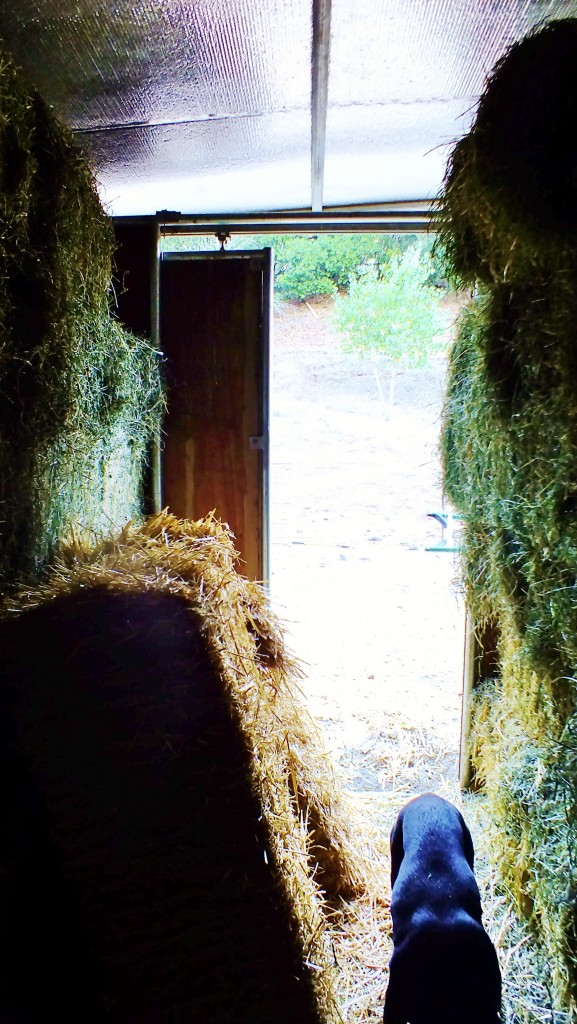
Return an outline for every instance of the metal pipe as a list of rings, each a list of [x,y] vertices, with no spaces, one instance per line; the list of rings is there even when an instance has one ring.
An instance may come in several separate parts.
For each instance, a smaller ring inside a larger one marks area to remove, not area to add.
[[[151,341],[155,350],[160,350],[160,230],[158,218],[155,218],[154,234],[151,246],[151,260],[150,276],[151,283],[150,300]],[[157,513],[162,510],[161,438],[161,428],[159,427],[151,443],[151,500],[153,512]]]
[[[274,253],[271,247],[263,249],[264,260],[263,275],[263,300],[262,373],[261,396],[262,403],[260,431],[262,439],[262,477],[261,481],[262,493],[262,550],[263,582],[266,587],[270,588],[270,419],[270,406],[272,327],[274,288]]]
[[[461,790],[465,791],[471,787],[473,773],[470,752],[470,743],[472,708],[472,696],[476,680],[477,646],[474,623],[471,613],[467,610],[466,614],[463,668],[463,683],[459,759],[459,781]]]
[[[325,159],[330,51],[330,34],[331,0],[313,0],[313,21],[311,75],[311,207],[313,212],[321,211],[323,203],[324,169]]]
[[[373,209],[365,211],[346,210],[339,213],[325,210],[321,213],[302,212],[243,215],[228,214],[216,215],[186,215],[164,212],[158,215],[161,234],[184,235],[221,233],[225,234],[308,233],[319,234],[325,232],[388,233],[419,232],[431,230],[434,214],[433,204],[422,204],[413,206]]]

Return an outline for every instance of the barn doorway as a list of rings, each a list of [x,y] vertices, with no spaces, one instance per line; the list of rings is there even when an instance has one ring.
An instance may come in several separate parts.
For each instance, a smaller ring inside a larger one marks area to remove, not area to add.
[[[334,324],[332,299],[276,304],[273,335],[271,397],[271,595],[280,615],[288,623],[291,647],[305,663],[304,688],[348,787],[360,794],[393,791],[411,793],[457,784],[465,615],[456,582],[458,553],[437,520],[428,515],[444,509],[438,444],[447,355],[442,351],[421,368],[396,370],[394,407],[388,408],[390,366],[385,358],[375,361],[344,351]],[[449,299],[444,304],[448,331],[456,303]]]
[[[273,605],[287,627],[289,645],[304,665],[303,688],[348,787],[359,794],[413,793],[457,784],[465,612],[454,582],[457,573],[453,546],[432,514],[444,511],[438,446],[447,354],[443,347],[420,368],[392,367],[386,356],[368,358],[357,352],[346,352],[334,321],[335,296],[312,296],[298,300],[277,295],[273,305],[270,390],[270,449],[268,509],[270,536],[270,592]],[[234,236],[226,248],[261,249],[269,239]],[[456,304],[449,295],[444,297],[443,321],[448,340]],[[178,239],[190,249],[218,249],[217,239]],[[394,372],[394,401],[390,386]]]

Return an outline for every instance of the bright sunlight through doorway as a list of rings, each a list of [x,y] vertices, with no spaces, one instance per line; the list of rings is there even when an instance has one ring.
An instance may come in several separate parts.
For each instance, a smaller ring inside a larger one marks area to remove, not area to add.
[[[289,628],[289,646],[304,663],[303,689],[325,730],[328,742],[349,789],[374,793],[393,789],[416,793],[457,778],[464,634],[464,605],[458,593],[456,558],[438,522],[427,515],[444,509],[438,443],[446,364],[444,354],[435,354],[424,368],[396,370],[395,403],[390,410],[387,401],[390,362],[344,351],[333,321],[334,299],[317,297],[306,302],[276,302],[273,335],[271,407],[271,594],[276,609]],[[447,331],[455,311],[455,299],[443,299]]]

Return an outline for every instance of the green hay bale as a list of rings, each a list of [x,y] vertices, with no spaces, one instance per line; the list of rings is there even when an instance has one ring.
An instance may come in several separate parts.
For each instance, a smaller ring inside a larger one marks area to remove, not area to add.
[[[577,114],[577,18],[550,22],[513,46],[494,68],[479,105],[476,126],[483,134],[487,155],[511,202],[518,206],[520,219],[531,219],[539,232],[550,229],[563,236],[577,226],[577,147],[571,127]]]
[[[92,174],[75,147],[71,133],[59,124],[38,95],[26,89],[9,60],[0,57],[0,499],[3,519],[0,552],[0,582],[7,587],[21,572],[37,572],[73,524],[90,531],[121,524],[141,511],[143,469],[151,438],[157,430],[163,406],[157,355],[148,343],[129,335],[109,314],[109,298],[113,244],[113,229],[101,206]],[[110,487],[110,476],[116,477],[116,487]]]
[[[527,915],[548,954],[558,1004],[577,1007],[577,871],[574,854],[577,831],[577,725],[577,401],[574,384],[577,374],[577,250],[574,228],[577,217],[577,150],[571,129],[577,105],[577,20],[554,23],[513,47],[491,75],[472,132],[456,146],[449,168],[440,213],[441,239],[453,276],[481,288],[463,317],[450,363],[441,442],[447,494],[466,519],[462,559],[468,605],[478,624],[498,623],[501,681],[485,685],[476,697],[472,756],[478,780],[485,783],[494,821],[493,847],[500,852],[500,871],[520,910]]]
[[[554,296],[525,310],[511,289],[509,306],[498,288],[472,304],[463,317],[460,335],[451,356],[441,439],[446,491],[466,519],[464,569],[470,605],[479,622],[507,613],[535,666],[542,665],[559,676],[573,676],[577,667],[577,503],[573,481],[577,479],[577,401],[571,384],[574,359],[572,321],[565,318],[567,295]],[[514,386],[495,372],[496,352],[507,348],[513,355],[508,365],[516,365]],[[509,308],[516,330],[507,334],[503,328]]]
[[[575,271],[575,249],[574,234],[577,223],[577,148],[571,128],[577,112],[577,18],[552,22],[511,47],[493,70],[482,97],[473,129],[454,149],[445,180],[438,227],[452,273],[460,282],[504,282],[538,273],[545,282],[553,267]]]
[[[574,729],[566,730],[558,743],[543,734],[529,738],[526,719],[520,722],[514,711],[523,706],[524,697],[531,684],[526,666],[510,661],[502,682],[487,682],[476,693],[473,721],[473,755],[475,771],[485,784],[492,834],[491,846],[507,895],[529,923],[545,953],[559,1004],[577,1009],[577,865],[574,860],[577,820],[574,770],[577,765],[577,734]]]
[[[493,847],[499,851],[499,870],[520,911],[528,917],[548,956],[558,1005],[577,1005],[577,869],[573,857],[577,836],[577,725],[577,530],[575,490],[577,475],[577,403],[573,390],[573,323],[569,289],[564,281],[558,289],[527,304],[519,296],[531,297],[531,289],[494,287],[484,292],[465,313],[451,358],[442,436],[446,486],[451,499],[466,517],[462,561],[468,605],[478,623],[498,621],[502,679],[495,689],[488,684],[478,695],[473,730],[473,761],[477,779],[486,785],[494,823]]]

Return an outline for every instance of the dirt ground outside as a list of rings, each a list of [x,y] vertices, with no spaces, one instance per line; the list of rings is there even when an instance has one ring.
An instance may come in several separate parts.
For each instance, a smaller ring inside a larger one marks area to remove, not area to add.
[[[391,368],[383,357],[373,359],[343,352],[340,338],[331,325],[332,302],[326,299],[296,304],[282,303],[276,310],[273,340],[271,411],[271,589],[275,608],[289,628],[289,645],[305,665],[303,688],[324,729],[347,788],[360,792],[378,792],[391,787],[415,794],[457,776],[464,635],[464,610],[456,582],[456,556],[448,551],[430,552],[442,539],[441,526],[426,514],[444,508],[437,446],[446,367],[444,357],[434,357],[425,369],[396,371],[394,406],[387,406]]]

